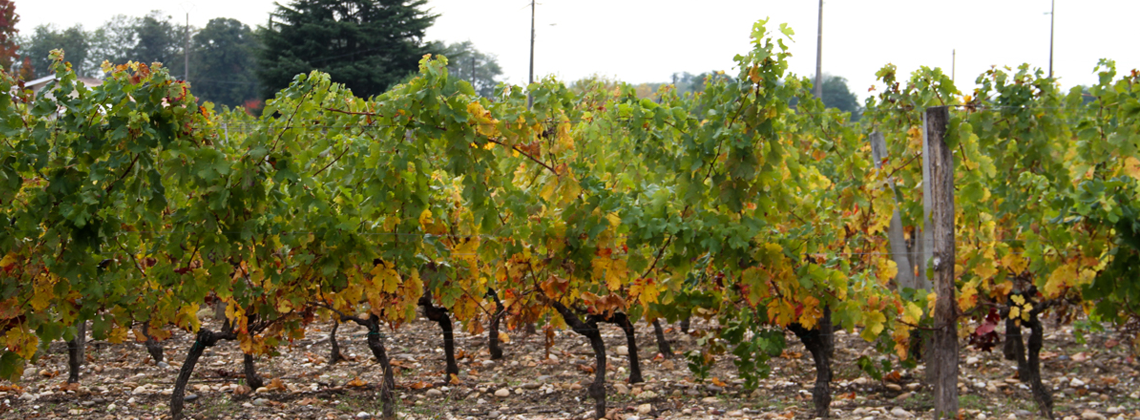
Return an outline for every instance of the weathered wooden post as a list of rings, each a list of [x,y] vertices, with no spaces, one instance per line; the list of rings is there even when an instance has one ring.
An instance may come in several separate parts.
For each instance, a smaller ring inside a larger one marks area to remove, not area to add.
[[[932,266],[934,290],[937,295],[934,312],[933,352],[927,363],[927,369],[933,369],[935,413],[935,418],[956,418],[958,409],[958,340],[956,331],[958,311],[956,303],[954,273],[955,257],[953,156],[945,141],[949,119],[948,107],[930,107],[926,111],[927,144],[928,155],[923,157],[929,159],[931,199],[933,206],[931,215],[933,244]]]

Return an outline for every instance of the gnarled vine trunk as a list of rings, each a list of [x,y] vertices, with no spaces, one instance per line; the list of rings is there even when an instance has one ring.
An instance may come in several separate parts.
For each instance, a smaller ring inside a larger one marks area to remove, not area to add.
[[[673,351],[665,336],[664,331],[659,319],[655,318],[652,323],[653,324],[655,336],[659,352],[661,354],[666,358],[673,358]]]
[[[446,362],[444,383],[448,382],[452,379],[452,375],[458,376],[459,370],[455,358],[453,325],[446,309],[441,307],[434,306],[431,301],[432,297],[430,291],[425,290],[424,295],[419,299],[418,303],[424,310],[425,317],[435,322],[440,326],[442,330],[445,358]]]
[[[605,387],[605,374],[606,366],[605,345],[597,326],[598,318],[591,316],[584,322],[571,310],[559,302],[555,301],[551,304],[559,313],[572,330],[588,339],[593,349],[596,361],[594,382],[588,387],[588,395],[595,399],[595,417],[600,419],[606,416]]]
[[[817,373],[815,382],[812,392],[813,401],[815,408],[815,417],[828,418],[831,399],[829,387],[832,373],[830,367],[831,354],[829,348],[829,338],[823,331],[832,331],[832,326],[829,308],[825,307],[823,315],[815,329],[808,330],[799,324],[789,324],[789,329],[794,332],[812,355]]]
[[[152,358],[157,363],[161,363],[164,359],[164,354],[162,345],[149,334],[149,321],[143,325],[141,330],[145,338],[144,344],[147,351]]]
[[[1006,344],[1003,348],[1003,352],[1018,363],[1018,376],[1020,381],[1029,385],[1032,394],[1042,416],[1049,419],[1053,419],[1053,401],[1051,393],[1041,380],[1040,363],[1040,352],[1043,346],[1043,325],[1039,318],[1039,314],[1050,305],[1040,305],[1029,312],[1029,320],[1024,322],[1025,326],[1029,327],[1030,333],[1027,343],[1023,343],[1023,336],[1017,319],[1010,319],[1006,315]],[[1028,354],[1026,350],[1026,344],[1028,344]]]
[[[249,354],[243,354],[243,371],[247,384],[252,390],[256,390],[264,386],[264,382],[260,376],[256,372],[256,370],[253,355]]]
[[[634,326],[627,316],[623,313],[617,312],[604,322],[613,323],[622,329],[626,337],[628,352],[628,358],[630,365],[630,370],[629,383],[637,383],[644,382],[641,371],[640,366]]]
[[[170,407],[172,420],[181,420],[184,405],[185,389],[196,364],[206,348],[214,346],[220,339],[231,340],[236,339],[236,334],[233,330],[232,325],[227,321],[221,332],[213,332],[206,328],[200,329],[179,373],[172,393]]]
[[[385,419],[395,419],[395,407],[394,390],[395,386],[393,370],[385,349],[380,332],[380,318],[373,313],[366,321],[355,317],[346,318],[368,328],[367,343],[370,350],[381,366],[383,371],[383,379],[380,391],[380,397],[382,405],[382,417]],[[347,320],[343,316],[341,320]]]
[[[496,307],[496,311],[491,317],[488,330],[488,342],[490,357],[491,360],[497,360],[503,358],[503,352],[500,344],[499,335],[500,324],[502,319],[506,314],[505,308],[494,289],[488,289],[487,295],[491,297],[495,303]]]
[[[68,383],[78,383],[80,375],[80,368],[82,364],[84,356],[85,339],[86,331],[86,321],[82,321],[77,326],[77,332],[75,337],[71,340],[67,341],[69,360],[69,370]]]
[[[330,345],[330,355],[328,363],[331,365],[336,363],[345,359],[341,353],[339,343],[336,336],[337,331],[340,324],[340,321],[334,318],[329,337]]]

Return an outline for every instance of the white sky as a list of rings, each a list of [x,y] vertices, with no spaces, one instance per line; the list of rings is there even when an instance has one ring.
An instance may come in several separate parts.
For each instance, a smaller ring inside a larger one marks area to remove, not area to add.
[[[814,75],[818,2],[814,0],[705,0],[701,1],[633,0],[546,0],[539,2],[536,15],[535,78],[551,73],[568,82],[596,73],[633,83],[670,81],[672,73],[731,69],[733,56],[748,51],[751,23],[766,16],[773,31],[784,21],[795,30],[791,71],[801,75]],[[1015,67],[1023,62],[1048,71],[1050,0],[831,0],[824,3],[823,71],[848,78],[851,89],[862,98],[874,81],[874,72],[887,63],[895,63],[905,75],[922,65],[950,70],[953,50],[957,49],[956,72],[959,89],[971,91],[975,77],[992,65]],[[1140,15],[1140,0],[1057,0],[1054,72],[1065,86],[1095,83],[1094,68],[1099,58],[1116,59],[1120,73],[1140,66],[1140,54],[1135,45],[1135,17]],[[453,42],[471,40],[479,50],[497,55],[507,82],[523,85],[528,77],[530,9],[528,0],[428,0],[432,12],[440,15],[426,39]],[[78,23],[91,30],[118,13],[139,17],[155,7],[182,20],[189,8],[191,25],[202,27],[212,17],[233,17],[253,26],[263,25],[274,6],[271,0],[134,1],[130,0],[15,0],[22,33],[29,33],[37,24],[52,23],[65,28]]]

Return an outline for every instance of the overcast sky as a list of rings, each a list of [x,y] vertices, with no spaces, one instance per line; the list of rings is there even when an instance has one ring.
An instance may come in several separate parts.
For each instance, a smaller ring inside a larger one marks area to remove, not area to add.
[[[536,16],[535,77],[552,74],[568,82],[596,73],[632,83],[670,81],[673,73],[732,69],[734,55],[748,51],[751,24],[766,17],[772,30],[785,21],[795,30],[791,71],[801,75],[814,75],[818,4],[815,0],[705,0],[701,1],[599,0],[545,0],[538,3]],[[831,0],[824,3],[823,42],[823,71],[847,78],[854,93],[865,98],[878,68],[894,62],[904,74],[922,65],[952,69],[952,50],[956,50],[956,72],[959,89],[970,91],[977,76],[992,65],[1015,67],[1023,62],[1048,71],[1050,20],[1050,0],[961,0],[936,2],[920,0]],[[1140,0],[1056,0],[1054,71],[1064,86],[1095,83],[1094,68],[1099,58],[1115,59],[1121,72],[1140,67],[1140,49],[1136,47],[1135,18],[1140,15]],[[479,50],[497,55],[507,82],[524,85],[528,76],[530,9],[528,0],[429,0],[430,12],[440,15],[427,34],[427,39],[454,42],[471,40]],[[190,23],[199,28],[214,17],[233,17],[252,26],[263,25],[274,6],[271,0],[132,1],[128,0],[15,0],[21,33],[28,34],[37,25],[51,23],[64,28],[77,24],[93,30],[116,13],[139,17],[155,7],[183,21],[188,10]]]

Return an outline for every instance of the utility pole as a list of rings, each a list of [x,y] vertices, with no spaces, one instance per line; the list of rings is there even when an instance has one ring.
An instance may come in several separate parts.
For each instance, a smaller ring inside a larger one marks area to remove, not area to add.
[[[529,92],[529,85],[534,83],[534,53],[535,31],[535,0],[531,0],[532,15],[531,28],[530,51],[529,76],[528,83],[528,109],[533,103],[533,99]]]
[[[1051,19],[1050,26],[1050,44],[1049,67],[1049,78],[1052,79],[1053,77],[1053,55],[1054,33],[1055,9],[1055,0],[1051,0],[1051,8],[1050,15]]]
[[[819,0],[818,28],[817,37],[817,58],[815,84],[815,94],[817,97],[822,99],[822,80],[821,67],[822,45],[822,24],[823,0]]]
[[[184,80],[189,82],[189,48],[190,44],[189,31],[189,14],[187,11],[186,16],[185,37],[184,60]]]
[[[956,72],[956,49],[952,49],[952,80],[953,82],[956,78],[955,76]]]
[[[475,68],[476,62],[476,58],[473,51],[471,59],[471,79],[470,79],[472,87],[476,86],[475,85],[475,75],[476,71]]]

